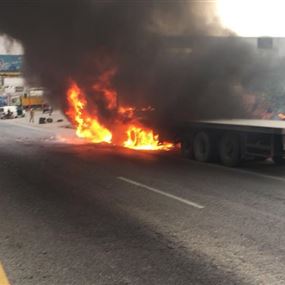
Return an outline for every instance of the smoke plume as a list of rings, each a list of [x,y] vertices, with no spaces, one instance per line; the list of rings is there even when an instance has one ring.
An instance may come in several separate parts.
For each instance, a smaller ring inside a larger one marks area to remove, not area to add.
[[[0,6],[0,31],[18,40],[23,44],[25,52],[25,75],[28,81],[45,87],[48,98],[53,105],[66,109],[66,91],[71,80],[75,81],[84,89],[90,100],[95,100],[100,107],[101,116],[107,120],[111,115],[94,93],[93,84],[103,72],[110,70],[116,70],[111,80],[112,87],[117,90],[120,102],[141,107],[152,105],[156,110],[151,116],[151,123],[160,127],[184,120],[199,119],[248,117],[243,104],[242,95],[254,79],[256,62],[254,52],[249,45],[222,28],[214,17],[214,7],[192,1],[164,1],[146,0],[142,1],[122,0],[2,0]]]

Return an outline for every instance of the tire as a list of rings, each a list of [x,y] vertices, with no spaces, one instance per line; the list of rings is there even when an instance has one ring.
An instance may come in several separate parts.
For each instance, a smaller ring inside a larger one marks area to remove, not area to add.
[[[39,120],[39,124],[45,124],[46,122],[46,118],[42,117],[40,117]]]
[[[199,161],[200,162],[209,162],[213,160],[214,154],[215,144],[213,139],[205,132],[198,132],[194,138],[193,145],[193,153],[195,160]]]
[[[230,167],[234,167],[238,166],[241,160],[241,150],[239,136],[234,134],[225,134],[221,139],[219,143],[219,155],[221,163],[226,166]]]
[[[192,159],[193,157],[193,153],[191,145],[189,141],[187,140],[183,140],[181,143],[181,155],[186,158]]]

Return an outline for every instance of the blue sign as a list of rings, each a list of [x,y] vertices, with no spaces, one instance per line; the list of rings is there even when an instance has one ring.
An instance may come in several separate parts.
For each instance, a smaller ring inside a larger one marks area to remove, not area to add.
[[[6,96],[0,96],[0,107],[7,106],[8,100]]]
[[[23,61],[23,57],[20,55],[0,55],[0,72],[9,72],[21,72],[22,68]]]

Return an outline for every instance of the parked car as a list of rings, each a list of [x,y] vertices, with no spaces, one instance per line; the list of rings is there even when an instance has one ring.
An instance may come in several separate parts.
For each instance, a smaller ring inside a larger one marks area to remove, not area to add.
[[[0,107],[0,119],[10,119],[14,118],[23,117],[25,116],[25,111],[22,107],[18,106],[2,106],[4,107]]]

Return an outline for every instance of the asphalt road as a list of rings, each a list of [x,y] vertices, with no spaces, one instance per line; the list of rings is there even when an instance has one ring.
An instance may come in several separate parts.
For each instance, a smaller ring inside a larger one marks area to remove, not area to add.
[[[219,166],[192,162],[181,158],[174,153],[163,153],[139,152],[111,147],[86,144],[69,144],[60,142],[55,138],[63,130],[43,129],[19,125],[11,122],[0,122],[0,260],[11,285],[42,284],[54,285],[129,284],[135,285],[202,284],[285,284],[285,168],[266,163],[247,163],[240,169],[230,169]]]

